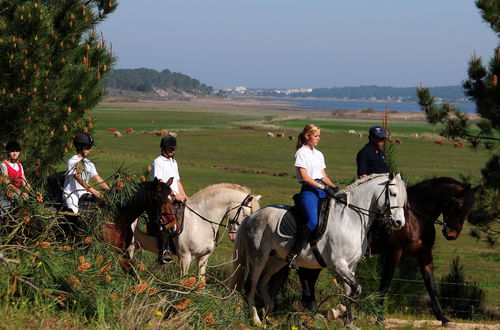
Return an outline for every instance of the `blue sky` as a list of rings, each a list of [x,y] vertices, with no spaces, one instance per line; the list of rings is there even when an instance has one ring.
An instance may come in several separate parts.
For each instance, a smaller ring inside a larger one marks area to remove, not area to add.
[[[165,69],[186,74],[216,88],[240,86],[265,88],[334,87],[368,85],[413,87],[422,83],[426,86],[458,85],[466,77],[467,63],[474,52],[488,61],[500,40],[481,18],[473,0],[423,0],[415,1],[393,0],[308,0],[122,0],[117,10],[97,28],[112,45],[115,54],[119,59],[115,68],[152,68],[160,71]]]

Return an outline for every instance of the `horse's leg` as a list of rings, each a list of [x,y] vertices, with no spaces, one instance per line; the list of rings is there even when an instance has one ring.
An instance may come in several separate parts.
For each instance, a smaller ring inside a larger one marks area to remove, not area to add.
[[[188,252],[183,254],[179,251],[178,255],[179,259],[179,263],[180,275],[181,277],[186,276],[189,270],[189,267],[192,260],[192,257],[190,253]]]
[[[301,302],[303,306],[306,310],[313,311],[317,309],[315,298],[315,285],[321,271],[321,268],[317,269],[313,269],[299,268],[297,271],[301,284],[302,288],[302,297]]]
[[[344,286],[346,290],[346,295],[348,300],[347,305],[348,310],[345,316],[344,322],[349,325],[352,321],[352,313],[354,301],[360,295],[361,291],[361,286],[355,278],[353,270],[350,269],[344,260],[336,261],[332,270],[338,274],[344,282]]]
[[[262,272],[266,264],[269,253],[259,253],[262,251],[256,251],[258,252],[251,256],[252,260],[251,259],[249,263],[249,267],[248,276],[245,285],[245,289],[247,296],[247,301],[250,311],[250,316],[255,326],[261,326],[262,324],[255,306],[255,297],[258,283]]]
[[[402,249],[397,249],[385,255],[385,259],[383,267],[382,276],[380,284],[380,293],[381,297],[380,302],[381,307],[383,311],[385,297],[388,291],[396,268],[400,262],[402,255]],[[378,315],[378,321],[384,320],[383,312]]]
[[[260,276],[257,286],[257,292],[259,297],[264,301],[264,305],[267,313],[274,311],[274,298],[270,293],[268,287],[269,280],[273,277],[272,276],[282,269],[284,265],[282,260],[274,258],[269,258]]]
[[[208,262],[208,259],[211,254],[212,253],[210,253],[198,258],[198,278],[200,282],[205,282],[206,279],[205,278],[206,270]]]
[[[444,326],[450,321],[444,315],[443,311],[438,299],[438,294],[437,290],[434,276],[433,271],[433,262],[432,251],[429,249],[417,258],[419,263],[421,273],[425,283],[426,288],[430,297],[433,311],[437,319],[437,320],[441,321]]]

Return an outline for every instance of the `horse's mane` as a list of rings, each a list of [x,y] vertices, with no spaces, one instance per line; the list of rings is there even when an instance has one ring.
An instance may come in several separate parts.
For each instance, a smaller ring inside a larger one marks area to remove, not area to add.
[[[199,196],[205,196],[213,194],[220,191],[221,190],[226,189],[239,191],[248,194],[250,194],[250,189],[246,187],[238,185],[239,184],[225,183],[220,183],[218,184],[214,184],[204,188],[195,193],[194,195],[189,198],[194,202],[195,202],[202,197]]]
[[[416,194],[420,194],[436,187],[437,186],[441,185],[446,184],[458,185],[462,187],[466,187],[464,186],[466,185],[450,177],[438,177],[436,178],[426,179],[407,188],[408,193]]]
[[[349,193],[351,193],[355,191],[363,184],[374,179],[384,176],[387,176],[386,172],[382,174],[372,174],[368,176],[357,180],[343,189],[342,192]]]

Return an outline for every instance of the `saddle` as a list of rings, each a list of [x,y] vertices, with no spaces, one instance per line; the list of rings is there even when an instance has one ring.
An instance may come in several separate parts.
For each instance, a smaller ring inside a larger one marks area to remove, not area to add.
[[[293,239],[297,234],[298,229],[306,222],[300,211],[300,208],[298,200],[298,193],[293,198],[295,205],[288,207],[286,212],[280,220],[278,224],[277,232],[279,236],[288,239]],[[323,198],[319,200],[318,209],[318,224],[316,228],[310,236],[308,241],[315,256],[321,266],[326,268],[326,264],[321,256],[316,244],[322,237],[326,231],[330,202],[330,198]]]

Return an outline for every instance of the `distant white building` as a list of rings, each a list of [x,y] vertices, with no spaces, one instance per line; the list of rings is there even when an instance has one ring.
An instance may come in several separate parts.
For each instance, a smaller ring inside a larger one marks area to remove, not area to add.
[[[240,93],[244,94],[245,93],[247,92],[247,88],[243,86],[238,86],[234,88],[234,91]]]

